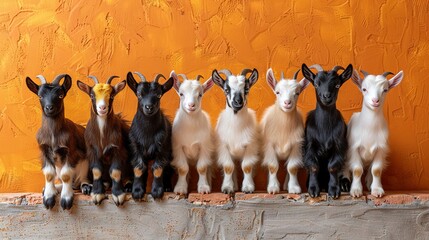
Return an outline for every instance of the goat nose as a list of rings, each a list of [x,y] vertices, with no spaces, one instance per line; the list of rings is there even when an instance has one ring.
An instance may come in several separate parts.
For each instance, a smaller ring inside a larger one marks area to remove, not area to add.
[[[243,100],[242,98],[236,98],[235,97],[234,102],[238,104],[242,104]]]
[[[192,107],[195,107],[195,103],[190,103],[189,102],[188,107],[194,108]]]
[[[53,110],[53,105],[46,105],[45,108],[50,111]]]
[[[145,105],[145,108],[148,110],[152,110],[153,108],[153,106],[151,105]]]
[[[373,98],[372,101],[374,103],[379,103],[379,99],[377,98]]]
[[[99,108],[101,110],[105,110],[106,108],[106,106],[104,105],[100,105]]]
[[[291,100],[286,100],[284,102],[286,105],[290,105],[291,104]]]
[[[330,98],[331,97],[331,93],[327,92],[329,93],[324,93],[323,96],[325,98]]]

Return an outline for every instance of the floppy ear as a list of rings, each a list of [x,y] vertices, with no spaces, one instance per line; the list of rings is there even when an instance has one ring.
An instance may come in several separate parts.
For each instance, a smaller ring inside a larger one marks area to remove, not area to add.
[[[352,82],[356,85],[357,85],[360,90],[362,86],[362,79],[360,77],[358,72],[356,71],[358,70],[354,70],[352,75],[351,78]]]
[[[138,85],[136,81],[131,72],[128,72],[127,75],[127,83],[128,85],[135,94],[137,90],[137,85]]]
[[[308,79],[304,78],[299,82],[300,87],[301,85],[300,93],[303,92],[304,89],[306,89],[310,82]]]
[[[124,89],[126,85],[126,81],[124,80],[118,83],[113,87],[114,91],[114,95],[118,94],[118,93]]]
[[[273,91],[275,91],[275,87],[277,83],[277,82],[274,76],[273,72],[271,68],[270,67],[267,71],[266,76],[268,85],[270,86]]]
[[[303,63],[301,69],[303,76],[308,80],[313,83],[314,81],[315,76],[316,76],[308,67],[305,63]]]
[[[72,80],[70,75],[66,74],[64,77],[64,80],[62,86],[65,92],[66,94],[71,87],[72,85]]]
[[[91,89],[91,87],[84,83],[78,80],[77,83],[78,88],[89,95],[90,95]]]
[[[174,82],[173,86],[177,93],[178,91],[179,93],[180,84],[181,86],[180,80],[179,80],[177,75],[174,71],[174,69],[170,74],[170,78],[171,76],[174,80]]]
[[[211,76],[207,81],[203,83],[202,88],[203,86],[203,93],[204,93],[210,89],[210,88],[214,86],[214,83]]]
[[[212,73],[212,78],[214,83],[223,89],[224,88],[225,80],[221,77],[216,69],[214,69]]]
[[[35,83],[34,84],[34,80],[33,82],[30,77],[26,77],[26,84],[29,90],[36,94],[37,95],[38,95],[38,91],[40,87],[40,86]]]
[[[342,83],[346,82],[351,77],[353,73],[353,68],[352,64],[349,64],[345,70],[341,73],[340,77],[342,81]]]
[[[162,92],[163,94],[167,92],[172,88],[174,83],[174,80],[171,76],[162,86],[161,84],[162,90]]]
[[[258,78],[258,72],[256,68],[254,68],[252,72],[252,73],[248,79],[249,83],[249,88],[251,87],[257,82]]]
[[[388,81],[389,87],[389,91],[392,88],[396,87],[401,82],[403,78],[403,72],[402,70],[399,72],[393,77]]]

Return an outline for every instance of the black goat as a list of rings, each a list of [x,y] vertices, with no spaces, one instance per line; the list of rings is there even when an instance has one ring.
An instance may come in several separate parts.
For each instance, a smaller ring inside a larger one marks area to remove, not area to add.
[[[152,167],[153,178],[151,194],[155,199],[163,197],[164,191],[171,190],[171,176],[173,172],[171,167],[172,155],[172,144],[171,140],[172,128],[171,122],[165,116],[160,108],[160,100],[163,95],[172,88],[174,81],[171,76],[163,85],[157,83],[160,77],[166,78],[162,74],[158,74],[153,82],[147,82],[144,76],[136,71],[142,81],[138,84],[130,71],[127,75],[127,81],[128,85],[136,95],[138,100],[137,112],[133,120],[129,134],[132,152],[132,163],[134,170],[134,179],[132,191],[132,197],[136,200],[141,200],[144,196],[146,188],[148,173],[147,173],[149,161],[154,160]]]
[[[319,196],[321,190],[326,190],[331,197],[338,198],[341,193],[338,175],[341,171],[345,162],[346,152],[348,147],[347,140],[347,127],[340,112],[336,107],[336,102],[339,90],[343,83],[347,81],[351,76],[354,69],[350,63],[345,69],[339,66],[334,67],[331,71],[325,71],[318,65],[312,65],[319,71],[316,75],[308,68],[306,64],[302,64],[302,70],[304,77],[310,81],[315,88],[317,100],[316,109],[308,113],[305,126],[304,155],[304,163],[309,173],[308,186],[308,191],[311,197],[315,197]],[[336,73],[340,69],[344,70],[341,74]]]
[[[113,86],[109,83],[119,76],[111,76],[106,83],[99,83],[95,76],[90,76],[96,84],[92,87],[78,80],[77,85],[81,90],[89,95],[92,101],[91,116],[88,122],[85,133],[85,138],[87,149],[87,155],[90,162],[93,179],[92,199],[95,204],[99,205],[105,197],[105,190],[103,183],[109,184],[111,178],[112,186],[112,198],[117,206],[122,205],[125,200],[125,193],[122,184],[122,179],[131,180],[132,171],[128,158],[129,140],[128,142],[129,127],[124,119],[119,115],[114,114],[113,107],[114,98],[126,85],[126,81],[122,81]],[[127,185],[131,190],[131,181]]]
[[[53,208],[55,204],[55,197],[57,193],[54,182],[55,178],[60,178],[62,182],[61,199],[60,204],[63,209],[70,209],[73,204],[73,188],[79,188],[79,184],[84,194],[90,194],[91,188],[87,181],[88,169],[88,162],[85,158],[86,149],[84,138],[84,127],[80,126],[65,118],[64,107],[64,98],[71,87],[72,81],[70,76],[66,74],[60,74],[51,83],[47,83],[46,79],[41,75],[36,76],[41,80],[42,85],[37,85],[28,76],[26,79],[26,84],[29,89],[39,97],[41,106],[43,111],[42,120],[42,125],[37,134],[37,140],[41,151],[42,169],[45,176],[45,186],[43,192],[43,203],[47,209]],[[64,78],[64,82],[60,86],[59,81]]]

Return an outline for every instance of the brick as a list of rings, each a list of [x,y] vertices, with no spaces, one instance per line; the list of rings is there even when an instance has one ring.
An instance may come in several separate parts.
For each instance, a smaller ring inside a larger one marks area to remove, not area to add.
[[[188,196],[188,202],[198,205],[214,205],[218,206],[220,205],[224,205],[228,203],[232,200],[230,195],[221,193],[202,194],[198,193],[190,193]]]

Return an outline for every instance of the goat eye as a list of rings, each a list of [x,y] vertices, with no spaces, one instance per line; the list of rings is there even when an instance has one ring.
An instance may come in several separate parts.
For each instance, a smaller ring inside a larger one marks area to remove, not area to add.
[[[340,88],[340,84],[338,84],[335,86],[338,90]]]
[[[90,98],[93,99],[94,99],[94,95],[90,95]]]
[[[43,96],[39,96],[39,99],[42,100],[43,98]]]
[[[318,84],[314,84],[314,87],[317,88],[320,86]]]
[[[59,95],[58,97],[61,99],[63,99],[64,95]]]
[[[159,98],[160,99],[162,95],[160,94],[156,96],[158,97],[156,98]]]
[[[384,89],[383,92],[387,92],[388,90],[389,89]]]
[[[368,90],[365,88],[363,88],[362,91],[365,92]]]
[[[183,93],[178,94],[181,96],[183,96]]]
[[[278,91],[275,92],[277,96],[278,95],[281,93]]]
[[[202,97],[202,94],[201,93],[197,96]]]

